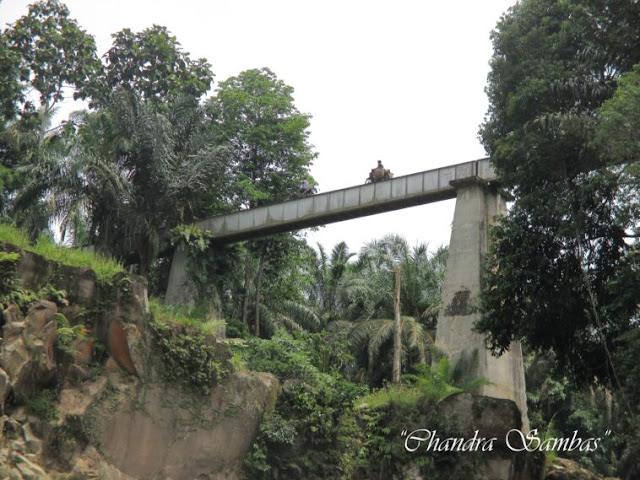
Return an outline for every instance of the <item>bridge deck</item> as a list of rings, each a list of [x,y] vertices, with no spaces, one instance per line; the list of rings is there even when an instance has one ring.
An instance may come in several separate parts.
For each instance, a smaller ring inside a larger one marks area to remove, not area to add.
[[[475,177],[488,181],[497,179],[488,159],[482,159],[394,178],[392,180],[327,192],[308,197],[211,218],[197,222],[199,228],[209,231],[215,239],[226,242],[244,240],[282,232],[322,225],[447,199],[456,198],[455,188],[449,182]]]

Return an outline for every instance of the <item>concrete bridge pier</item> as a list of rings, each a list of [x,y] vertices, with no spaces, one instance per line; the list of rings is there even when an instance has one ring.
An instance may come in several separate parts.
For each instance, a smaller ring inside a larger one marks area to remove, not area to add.
[[[476,176],[449,182],[456,190],[456,203],[442,297],[442,304],[437,326],[436,345],[448,355],[453,365],[463,353],[470,355],[477,349],[478,355],[477,378],[487,378],[492,384],[480,387],[479,394],[492,397],[513,400],[521,412],[524,430],[530,429],[527,414],[524,372],[521,345],[514,342],[509,351],[496,359],[485,346],[484,337],[471,331],[474,323],[480,316],[476,311],[479,301],[482,274],[489,243],[488,230],[496,215],[506,213],[506,201],[488,184]]]
[[[165,296],[165,305],[174,305],[181,304],[183,305],[194,306],[195,302],[195,296],[193,287],[190,283],[188,276],[188,246],[183,245],[176,248],[172,261],[167,289]]]

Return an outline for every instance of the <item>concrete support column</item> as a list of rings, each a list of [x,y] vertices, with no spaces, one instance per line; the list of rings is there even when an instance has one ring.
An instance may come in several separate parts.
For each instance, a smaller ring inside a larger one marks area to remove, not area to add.
[[[182,304],[192,306],[196,303],[192,285],[190,285],[187,271],[188,253],[188,248],[186,245],[181,247],[176,248],[172,261],[167,289],[165,296],[165,305],[171,305]]]
[[[477,349],[479,359],[476,375],[489,380],[492,384],[481,387],[479,394],[487,396],[512,400],[516,403],[522,415],[524,429],[529,430],[526,403],[526,397],[522,351],[519,343],[513,343],[509,351],[496,359],[485,347],[484,337],[472,332],[473,323],[481,316],[476,311],[479,300],[482,273],[489,244],[488,227],[494,223],[495,216],[506,212],[506,204],[503,198],[477,177],[450,182],[456,188],[457,196],[444,285],[442,295],[442,304],[437,327],[436,345],[446,353],[454,365],[463,353],[470,355]]]

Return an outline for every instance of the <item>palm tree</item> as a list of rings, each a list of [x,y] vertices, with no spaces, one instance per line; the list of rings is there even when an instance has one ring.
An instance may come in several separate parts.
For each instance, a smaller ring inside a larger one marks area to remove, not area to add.
[[[323,328],[325,324],[323,320],[318,314],[315,308],[302,298],[298,292],[293,292],[287,287],[282,288],[283,284],[289,283],[289,279],[283,278],[294,276],[291,265],[281,265],[277,268],[273,268],[270,264],[263,262],[262,273],[259,266],[253,265],[253,270],[259,270],[255,275],[263,277],[263,281],[250,284],[249,298],[253,299],[251,303],[250,323],[254,325],[254,334],[267,338],[271,337],[278,329],[284,329],[290,332],[297,331],[317,332]],[[264,291],[260,291],[262,285],[264,285]]]
[[[68,152],[69,147],[67,131],[64,126],[49,129],[55,110],[42,107],[36,111],[26,112],[20,117],[0,125],[0,144],[1,162],[0,173],[2,192],[1,210],[3,215],[10,218],[12,222],[25,229],[33,239],[48,229],[53,209],[52,198],[44,193],[48,192],[44,184],[49,182],[51,168],[55,166],[55,159]],[[41,169],[34,169],[33,165],[42,165]]]
[[[318,251],[312,250],[312,260],[311,273],[314,279],[313,283],[307,294],[310,303],[315,307],[325,324],[327,324],[338,319],[340,307],[339,291],[340,283],[344,275],[347,270],[349,261],[355,254],[350,252],[345,242],[340,242],[332,248],[331,256],[328,256],[324,248],[318,243]]]
[[[208,214],[219,206],[224,189],[215,187],[223,184],[225,163],[225,148],[212,146],[212,134],[205,113],[195,98],[176,96],[164,102],[143,101],[132,92],[116,92],[107,107],[95,112],[79,112],[74,115],[70,124],[75,130],[67,153],[33,165],[33,182],[25,188],[20,198],[36,198],[46,192],[55,200],[54,214],[61,223],[63,229],[73,235],[78,233],[79,219],[85,219],[90,240],[97,248],[122,260],[127,264],[138,264],[140,273],[144,275],[162,247],[167,244],[169,229]],[[36,171],[47,171],[46,176],[37,176]]]
[[[394,325],[393,293],[394,289],[394,269],[399,266],[402,272],[401,295],[401,315],[402,354],[403,364],[407,366],[416,361],[427,362],[428,349],[433,348],[433,334],[428,330],[434,327],[439,304],[446,258],[446,249],[442,248],[430,255],[424,243],[411,248],[401,236],[389,235],[379,240],[370,242],[363,247],[359,257],[341,281],[340,290],[343,318],[350,321],[350,325],[344,322],[336,323],[332,328],[346,333],[351,340],[362,369],[373,386],[387,378],[391,367]]]

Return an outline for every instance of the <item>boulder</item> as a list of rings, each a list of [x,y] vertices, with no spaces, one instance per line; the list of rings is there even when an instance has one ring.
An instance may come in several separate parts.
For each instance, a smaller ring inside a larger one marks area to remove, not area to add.
[[[8,374],[11,381],[11,386],[17,391],[21,391],[22,387],[27,383],[29,371],[28,365],[31,360],[31,356],[27,348],[21,335],[9,340],[5,340],[0,348],[0,366]]]
[[[32,334],[32,335],[41,332],[48,323],[55,320],[58,310],[55,303],[47,300],[37,300],[29,309],[25,321],[27,325],[27,333]]]
[[[93,358],[94,342],[92,338],[79,338],[74,341],[73,346],[73,357],[76,362],[86,365],[90,364]]]
[[[575,461],[563,458],[557,458],[547,467],[547,471],[545,476],[545,480],[600,480],[600,477],[587,470],[581,466]]]
[[[128,340],[128,337],[118,319],[114,319],[110,322],[108,334],[108,342],[109,352],[111,356],[121,368],[130,374],[135,376],[139,376],[136,368],[131,357]]]
[[[39,466],[25,455],[15,453],[10,457],[13,463],[22,476],[23,480],[50,480],[51,477]]]
[[[482,465],[476,478],[490,478],[494,480],[537,480],[541,478],[544,470],[544,455],[540,452],[523,452],[515,453],[507,447],[506,441],[507,433],[513,429],[523,430],[522,418],[516,404],[511,400],[502,399],[467,393],[458,393],[447,398],[438,405],[437,410],[447,419],[446,423],[465,438],[470,438],[477,429],[479,437],[490,438],[495,438],[494,449],[490,452],[482,452]],[[472,457],[463,457],[462,464]]]
[[[54,353],[54,348],[58,327],[56,319],[57,307],[53,302],[42,300],[37,302],[30,308],[26,318],[23,322],[13,320],[20,317],[16,314],[14,305],[3,312],[3,316],[12,320],[3,327],[5,337],[3,342],[0,346],[0,366],[9,377],[11,388],[18,394],[31,396],[42,387],[50,384],[54,381],[56,374],[56,363]]]
[[[142,390],[137,383],[124,383],[116,385],[117,391],[111,390],[108,395],[99,395],[83,417],[83,430],[91,431],[104,456],[116,470],[137,479],[158,478],[169,478],[176,480],[200,478],[215,479],[239,479],[243,459],[253,443],[260,420],[265,410],[271,408],[279,383],[271,374],[239,372],[232,375],[208,397],[200,397],[172,386],[154,383],[146,384]]]
[[[4,414],[4,408],[6,399],[11,389],[10,380],[8,374],[4,370],[0,368],[0,415]]]

